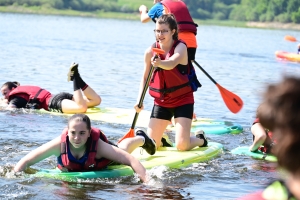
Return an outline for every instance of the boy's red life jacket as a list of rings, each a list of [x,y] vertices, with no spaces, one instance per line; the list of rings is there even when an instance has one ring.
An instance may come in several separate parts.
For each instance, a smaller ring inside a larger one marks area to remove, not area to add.
[[[88,154],[88,157],[84,165],[81,165],[77,163],[75,163],[69,160],[68,156],[68,152],[69,139],[67,133],[68,135],[68,128],[64,129],[61,135],[61,158],[63,165],[62,167],[59,163],[57,167],[63,171],[91,171],[100,170],[106,167],[111,161],[105,158],[97,159],[96,158],[98,144],[98,140],[100,139],[105,142],[108,143],[108,141],[106,137],[102,132],[102,131],[96,128],[92,128],[90,136],[87,142],[87,145],[86,150]]]
[[[52,94],[50,92],[37,86],[18,86],[9,93],[9,96],[8,101],[9,101],[14,97],[16,96],[24,98],[29,103],[37,103],[38,107],[36,108],[40,109],[43,108],[47,110],[48,110],[48,106],[45,103],[46,99]]]
[[[168,9],[169,13],[170,13],[174,14],[175,17],[178,25],[179,32],[191,32],[195,34],[196,36],[197,32],[197,29],[198,25],[194,23],[194,22],[185,3],[181,1],[173,2],[175,1],[169,0],[164,0],[160,2]]]
[[[265,140],[269,140],[272,141],[271,144],[265,145],[264,143],[263,146],[262,146],[257,149],[265,153],[270,153],[271,151],[272,146],[276,144],[276,142],[273,138],[273,136],[272,132],[267,129],[265,129],[266,135],[267,135],[267,139]],[[259,118],[256,118],[253,123],[253,125],[256,123],[260,123]]]
[[[193,91],[192,90],[190,85],[190,81],[188,77],[189,72],[189,68],[188,64],[186,65],[178,65],[171,70],[165,70],[158,67],[155,68],[153,72],[152,77],[149,84],[149,94],[153,97],[159,99],[161,100],[159,101],[164,101],[171,98],[175,98],[182,95],[186,94]],[[161,60],[165,60],[172,56],[176,47],[180,42],[186,44],[181,40],[176,40],[178,41],[174,41],[174,43],[171,49],[164,59],[160,54]],[[160,48],[159,44],[160,43],[156,42],[155,47]]]

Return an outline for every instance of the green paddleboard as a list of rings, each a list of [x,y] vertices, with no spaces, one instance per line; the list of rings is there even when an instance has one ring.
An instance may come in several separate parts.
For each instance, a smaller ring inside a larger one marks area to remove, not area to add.
[[[150,169],[157,166],[166,166],[170,168],[180,168],[188,166],[192,164],[209,160],[217,156],[222,152],[223,146],[222,144],[213,142],[209,142],[207,147],[198,147],[193,149],[189,151],[179,151],[174,147],[163,147],[159,148],[155,155],[150,155],[145,151],[138,147],[132,154],[137,157],[146,169]],[[39,177],[44,177],[57,179],[62,180],[86,179],[91,178],[115,178],[123,176],[129,176],[134,174],[133,170],[129,167],[124,165],[115,165],[109,166],[106,170],[85,172],[62,172],[58,169],[42,169],[32,176]]]
[[[232,154],[240,155],[244,155],[252,157],[252,158],[264,160],[272,162],[277,162],[277,158],[273,155],[269,154],[266,154],[258,150],[254,152],[252,152],[250,151],[248,146],[241,146],[243,147],[238,147],[232,150],[231,151]]]

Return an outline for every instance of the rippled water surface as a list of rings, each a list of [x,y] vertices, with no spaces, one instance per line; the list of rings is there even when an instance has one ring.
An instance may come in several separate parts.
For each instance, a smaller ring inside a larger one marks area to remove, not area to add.
[[[210,140],[224,144],[224,153],[217,158],[205,163],[198,163],[180,170],[170,170],[162,166],[148,171],[152,178],[148,185],[140,184],[135,177],[130,177],[106,180],[91,180],[72,183],[43,178],[34,178],[27,174],[16,177],[11,172],[10,167],[31,150],[59,135],[67,121],[66,117],[33,114],[21,111],[0,111],[0,199],[156,199],[234,199],[240,196],[260,189],[277,175],[274,164],[251,159],[243,156],[232,156],[229,151],[238,146],[250,145],[252,138],[249,129],[254,117],[256,108],[260,100],[260,95],[266,84],[278,81],[284,75],[291,74],[300,75],[300,64],[275,60],[274,52],[278,50],[296,52],[296,44],[282,40],[285,35],[299,36],[299,32],[284,30],[270,30],[199,25],[198,30],[198,46],[196,60],[220,85],[240,96],[244,102],[244,108],[237,114],[232,114],[225,105],[216,86],[197,68],[197,74],[203,86],[195,95],[195,111],[198,116],[239,123],[244,127],[244,132],[238,135],[229,135],[209,136]],[[0,82],[18,81],[22,84],[40,85],[53,93],[65,91],[72,92],[73,86],[71,82],[67,82],[67,73],[69,65],[72,61],[78,62],[81,74],[85,81],[99,93],[103,100],[101,106],[132,109],[136,100],[140,81],[143,70],[143,51],[154,42],[153,23],[142,24],[138,21],[55,16],[12,14],[0,14],[0,57],[1,71]],[[93,125],[104,130],[110,140],[116,140],[129,130],[131,124],[125,125],[111,124],[93,121]],[[51,157],[33,166],[34,169],[55,167],[55,158]],[[146,111],[151,109],[153,99],[147,95],[144,103]]]

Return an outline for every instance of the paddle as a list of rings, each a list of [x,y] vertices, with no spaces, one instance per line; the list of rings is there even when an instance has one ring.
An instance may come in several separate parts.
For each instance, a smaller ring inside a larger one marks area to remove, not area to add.
[[[224,88],[215,81],[195,60],[193,61],[199,68],[218,88],[220,92],[223,99],[223,100],[228,108],[232,113],[236,113],[240,111],[243,105],[243,102],[241,98],[235,94],[231,92]]]
[[[297,42],[298,41],[295,37],[288,35],[284,37],[285,40],[293,42]]]
[[[149,83],[154,69],[154,68],[151,64],[149,73],[148,75],[144,86],[143,89],[141,96],[139,100],[138,107],[141,108],[142,106],[145,95],[148,88]],[[136,122],[138,118],[139,114],[140,113],[136,112],[130,129],[128,133],[123,136],[118,142],[119,144],[123,139],[133,137],[135,136],[134,130]],[[159,54],[163,54],[165,53],[164,50],[156,48],[152,48],[152,50],[155,54],[156,52],[155,58],[157,58]]]

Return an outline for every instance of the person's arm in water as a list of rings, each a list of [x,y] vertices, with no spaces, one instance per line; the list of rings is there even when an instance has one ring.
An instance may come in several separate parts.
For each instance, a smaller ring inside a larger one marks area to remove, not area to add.
[[[8,100],[3,98],[1,98],[0,101],[0,106],[6,106],[4,107],[8,106]]]
[[[0,101],[0,105],[2,108],[0,109],[7,110],[13,110],[17,108],[25,108],[27,103],[26,99],[25,99],[21,97],[14,97],[9,103],[8,99],[2,99],[1,97]]]
[[[25,108],[27,103],[27,100],[23,98],[18,96],[14,96],[14,97],[10,99],[10,101],[8,101],[8,99],[3,98],[3,100],[1,97],[0,106],[5,106],[5,109],[9,109],[8,110],[16,108]]]
[[[9,102],[7,107],[8,109],[15,108],[25,108],[27,103],[28,103],[27,100],[21,97],[16,96],[12,98]]]
[[[1,107],[0,110],[11,110],[12,111],[16,109],[17,107],[16,106],[12,104],[8,104],[8,102],[4,100],[2,101],[1,99],[0,106]]]
[[[97,154],[96,158],[100,158],[104,157],[105,158],[122,164],[127,165],[131,167],[135,173],[137,173],[140,178],[143,182],[147,182],[146,174],[146,170],[142,164],[134,157],[130,154],[123,150],[104,142],[100,139],[99,140],[98,145]]]
[[[252,144],[249,149],[251,151],[256,151],[265,141],[267,137],[265,130],[261,124],[259,123],[255,123],[253,126],[252,124],[251,131],[254,137],[254,140]]]
[[[53,155],[58,156],[60,155],[61,137],[62,136],[60,136],[41,146],[34,150],[29,153],[18,162],[14,168],[14,171],[17,172],[23,171],[30,166],[43,160]]]

